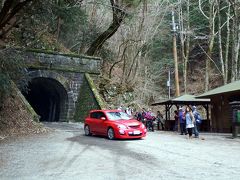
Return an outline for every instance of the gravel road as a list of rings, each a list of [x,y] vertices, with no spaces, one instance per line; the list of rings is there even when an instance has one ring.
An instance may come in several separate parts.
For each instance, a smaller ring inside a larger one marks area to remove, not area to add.
[[[232,139],[225,135],[220,135],[202,134],[205,140],[197,139],[188,139],[175,133],[159,131],[155,132],[149,132],[147,137],[142,140],[117,140],[111,141],[103,137],[87,137],[83,135],[83,131],[82,124],[66,123],[47,123],[46,126],[56,129],[48,134],[26,137],[22,137],[0,140],[0,179],[20,179],[22,180],[27,179],[31,180],[38,179],[56,179],[107,180],[157,179],[176,180],[180,179],[207,180],[215,180],[240,179],[240,139]]]

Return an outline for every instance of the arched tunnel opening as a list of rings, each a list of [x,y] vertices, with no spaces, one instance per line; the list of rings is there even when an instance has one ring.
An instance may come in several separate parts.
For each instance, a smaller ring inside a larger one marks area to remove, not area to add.
[[[27,88],[27,92],[23,92],[23,93],[25,97],[39,116],[40,116],[40,121],[56,122],[64,118],[60,117],[63,116],[66,110],[67,94],[67,93],[63,85],[57,81],[53,79],[40,77],[41,78],[35,78],[30,81]]]

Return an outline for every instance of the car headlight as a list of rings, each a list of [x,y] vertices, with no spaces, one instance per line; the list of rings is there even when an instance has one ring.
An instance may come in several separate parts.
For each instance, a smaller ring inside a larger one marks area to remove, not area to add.
[[[118,125],[118,128],[121,129],[127,129],[127,126],[123,125]]]
[[[145,126],[144,124],[143,124],[141,124],[141,128],[143,128],[144,130]]]

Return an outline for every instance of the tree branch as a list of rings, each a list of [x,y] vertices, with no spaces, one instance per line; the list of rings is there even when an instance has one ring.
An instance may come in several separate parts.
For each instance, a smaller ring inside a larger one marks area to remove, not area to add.
[[[197,1],[199,2],[199,9],[205,18],[209,19],[209,17],[203,12],[202,8],[202,4],[201,0]]]

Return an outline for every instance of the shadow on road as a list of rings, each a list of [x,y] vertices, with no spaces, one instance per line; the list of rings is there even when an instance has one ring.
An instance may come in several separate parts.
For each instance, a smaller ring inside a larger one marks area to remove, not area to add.
[[[135,170],[137,168],[137,164],[144,164],[144,167],[147,168],[152,169],[152,166],[156,166],[160,163],[154,156],[147,151],[143,151],[144,147],[148,145],[145,140],[109,140],[105,137],[101,136],[85,136],[84,134],[83,125],[79,124],[57,123],[47,123],[46,125],[51,128],[53,128],[59,132],[64,136],[65,134],[67,135],[65,139],[68,145],[68,147],[64,152],[61,159],[59,159],[57,168],[63,167],[58,175],[64,174],[64,173],[72,168],[73,164],[77,162],[85,157],[89,157],[89,153],[91,154],[93,151],[96,156],[90,156],[90,158],[95,158],[98,162],[98,156],[105,161],[109,163],[113,163],[115,173],[119,178],[120,176],[124,179],[127,179],[127,177],[123,177],[124,175],[123,167],[127,167],[131,168],[132,164],[136,164]],[[68,154],[76,151],[74,144],[78,144],[81,146],[74,155]],[[69,133],[73,136],[69,138]],[[91,163],[96,160],[92,159]],[[143,171],[140,168],[139,171]]]
[[[151,155],[147,153],[143,153],[139,151],[140,152],[128,148],[128,144],[130,143],[134,143],[134,141],[145,141],[143,140],[133,140],[109,140],[102,136],[86,136],[82,134],[83,135],[79,135],[69,138],[66,139],[69,141],[76,142],[80,144],[89,148],[95,148],[97,147],[102,149],[103,150],[107,150],[111,152],[111,154],[116,155],[116,158],[121,157],[125,157],[132,158],[133,160],[137,160],[142,162],[141,163],[151,164],[151,166],[153,165],[157,165],[157,159]]]

